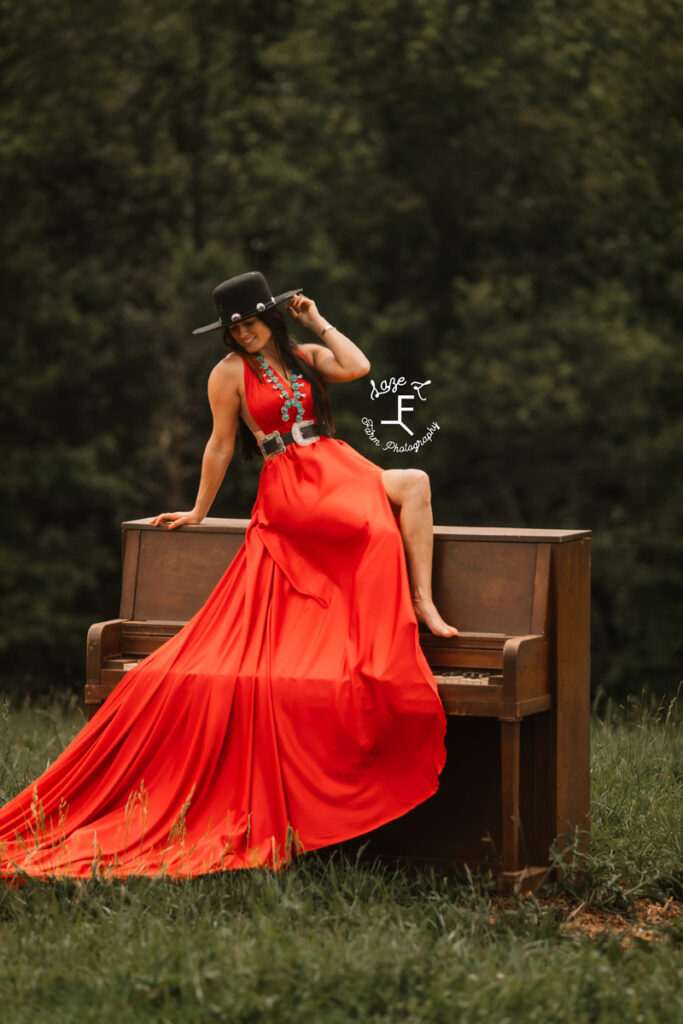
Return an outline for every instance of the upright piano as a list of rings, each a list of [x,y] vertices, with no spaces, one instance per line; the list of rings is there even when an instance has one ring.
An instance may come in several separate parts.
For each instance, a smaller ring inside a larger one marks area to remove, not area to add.
[[[433,586],[436,604],[445,619],[458,626],[461,635],[446,640],[421,631],[421,645],[434,674],[448,719],[446,764],[437,794],[405,816],[362,838],[367,854],[446,866],[456,864],[494,871],[502,888],[537,886],[548,874],[551,846],[586,848],[590,832],[589,641],[590,607],[590,533],[586,531],[435,527]],[[128,669],[167,640],[200,608],[242,543],[248,520],[212,519],[174,531],[153,528],[147,519],[123,523],[122,597],[119,617],[89,628],[85,708],[90,717]]]

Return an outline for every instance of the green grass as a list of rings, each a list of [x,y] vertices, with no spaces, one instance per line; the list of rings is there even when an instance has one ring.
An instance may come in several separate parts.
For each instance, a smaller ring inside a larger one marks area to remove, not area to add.
[[[683,925],[679,919],[653,929],[653,942],[636,938],[627,946],[610,930],[591,938],[562,928],[568,905],[618,910],[626,921],[633,917],[639,896],[661,901],[680,898],[683,885],[680,809],[683,784],[680,729],[674,705],[657,708],[641,700],[621,709],[609,704],[593,721],[593,825],[591,854],[580,859],[577,871],[541,897],[498,899],[487,879],[405,871],[336,855],[327,860],[312,854],[278,876],[266,871],[239,872],[178,883],[139,879],[129,883],[31,883],[17,889],[0,888],[0,1017],[17,1024],[51,1022],[298,1022],[544,1022],[677,1022],[683,1018]],[[83,723],[75,706],[9,710],[0,728],[0,799],[5,800],[39,773]]]

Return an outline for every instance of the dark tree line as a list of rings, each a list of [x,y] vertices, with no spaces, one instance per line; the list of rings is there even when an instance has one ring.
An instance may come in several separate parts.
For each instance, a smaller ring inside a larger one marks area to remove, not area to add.
[[[247,269],[261,269],[277,291],[300,285],[369,353],[375,379],[401,374],[431,380],[427,417],[441,428],[417,455],[377,453],[360,423],[372,411],[367,380],[335,393],[339,434],[385,466],[419,464],[432,474],[436,520],[442,523],[593,528],[594,534],[594,681],[616,696],[645,685],[672,691],[681,677],[683,357],[679,333],[683,300],[682,141],[683,44],[679,4],[671,0],[531,0],[461,3],[443,0],[207,1],[124,0],[117,5],[2,0],[0,142],[3,476],[1,686],[23,691],[81,683],[86,625],[117,611],[119,521],[192,503],[209,420],[204,381],[222,351],[217,334],[192,339],[191,328],[212,319],[210,293],[216,282]],[[258,468],[233,466],[214,514],[249,515]]]

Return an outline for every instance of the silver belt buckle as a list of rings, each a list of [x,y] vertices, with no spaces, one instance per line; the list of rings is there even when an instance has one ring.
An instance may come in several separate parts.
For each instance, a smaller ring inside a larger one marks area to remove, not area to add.
[[[264,458],[267,458],[277,454],[284,453],[286,450],[286,446],[282,438],[280,431],[276,430],[258,440],[259,447]],[[265,443],[276,438],[278,441],[278,447],[273,451],[266,453],[264,449]]]
[[[302,428],[315,423],[315,420],[304,420],[302,421],[295,421],[292,425],[291,431],[293,439],[298,446],[305,446],[311,444],[319,439],[319,434],[304,438],[301,433]]]

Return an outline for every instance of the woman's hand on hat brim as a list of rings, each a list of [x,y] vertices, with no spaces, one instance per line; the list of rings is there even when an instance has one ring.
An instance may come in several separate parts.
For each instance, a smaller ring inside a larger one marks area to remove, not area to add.
[[[293,296],[286,308],[295,321],[299,322],[309,330],[315,331],[324,320],[321,316],[314,301],[302,294]]]

